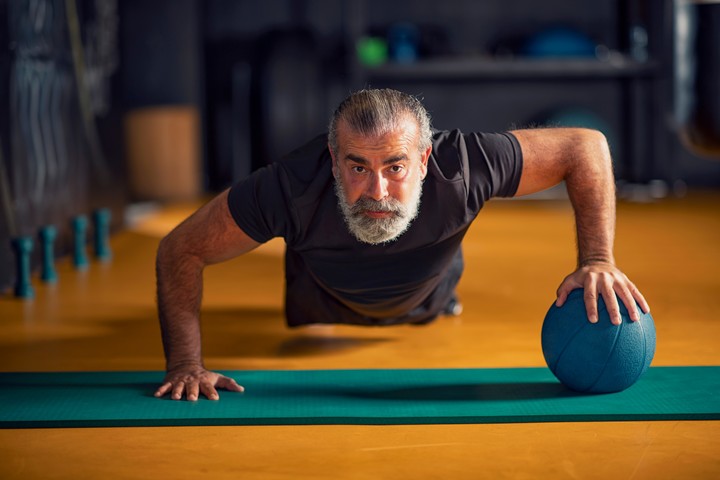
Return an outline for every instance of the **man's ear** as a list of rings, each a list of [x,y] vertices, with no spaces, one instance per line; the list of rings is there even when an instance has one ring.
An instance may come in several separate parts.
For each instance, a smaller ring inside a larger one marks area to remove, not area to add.
[[[427,173],[427,167],[430,155],[431,155],[432,151],[432,146],[429,146],[426,150],[426,151],[421,154],[421,175],[423,180],[426,177]]]

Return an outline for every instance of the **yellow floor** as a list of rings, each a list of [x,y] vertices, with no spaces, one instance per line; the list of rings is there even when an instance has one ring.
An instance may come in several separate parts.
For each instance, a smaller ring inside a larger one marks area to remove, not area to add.
[[[658,479],[720,479],[720,422],[657,422],[560,423],[495,425],[224,427],[0,430],[0,479],[103,478],[188,478],[207,475],[215,479],[427,479],[503,478]],[[282,242],[273,242],[240,259],[207,269],[203,315],[204,345],[207,366],[218,369],[423,368],[544,366],[538,338],[543,317],[553,300],[555,288],[575,264],[572,213],[566,201],[494,201],[487,206],[465,240],[466,274],[458,290],[466,310],[460,318],[444,318],[429,326],[374,329],[335,326],[287,330],[282,322]],[[154,303],[154,251],[161,236],[189,211],[186,205],[167,209],[112,239],[113,261],[106,265],[93,263],[88,272],[76,273],[65,258],[59,265],[60,282],[52,288],[35,283],[37,298],[31,302],[14,301],[7,293],[0,300],[0,369],[4,371],[124,370],[161,370],[163,361]],[[720,248],[720,193],[694,193],[683,199],[667,199],[648,204],[626,203],[619,204],[616,258],[626,273],[637,283],[651,304],[659,341],[654,365],[720,365]]]

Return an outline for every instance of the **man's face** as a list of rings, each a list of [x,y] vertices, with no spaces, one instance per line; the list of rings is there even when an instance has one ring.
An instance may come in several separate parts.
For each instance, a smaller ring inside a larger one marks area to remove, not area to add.
[[[423,181],[427,172],[427,162],[432,148],[419,152],[419,135],[417,123],[408,117],[397,130],[380,137],[366,138],[353,132],[340,123],[337,134],[338,152],[333,152],[333,173],[336,179],[336,191],[341,209],[350,231],[357,239],[366,243],[377,244],[388,242],[397,238],[406,230],[418,213]]]

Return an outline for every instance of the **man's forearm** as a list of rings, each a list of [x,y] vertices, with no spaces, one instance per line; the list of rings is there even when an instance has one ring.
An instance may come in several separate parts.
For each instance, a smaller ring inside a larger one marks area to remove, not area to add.
[[[565,179],[569,196],[575,213],[578,248],[578,267],[601,263],[614,264],[613,247],[615,231],[615,219],[616,209],[614,175],[612,169],[612,161],[607,143],[602,135],[596,134],[577,144],[573,153],[574,161]]]
[[[555,129],[520,130],[512,132],[520,143],[523,155],[523,173],[516,195],[524,195],[548,188],[564,180],[574,210],[577,230],[578,268],[565,278],[557,289],[557,306],[561,308],[572,290],[583,287],[588,320],[594,323],[598,321],[598,294],[603,297],[613,324],[621,324],[621,319],[618,296],[634,321],[639,317],[634,305],[636,301],[646,313],[650,308],[635,285],[614,265],[613,246],[615,231],[615,187],[610,152],[604,135],[597,131],[585,129]]]
[[[169,370],[184,365],[202,365],[201,335],[199,314],[202,295],[202,274],[204,265],[199,259],[178,253],[171,240],[166,238],[161,244],[158,253],[156,263],[158,308],[167,368]]]

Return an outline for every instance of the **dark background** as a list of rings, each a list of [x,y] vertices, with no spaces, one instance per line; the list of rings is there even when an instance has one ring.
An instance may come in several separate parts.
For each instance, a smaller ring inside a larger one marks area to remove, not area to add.
[[[177,106],[196,111],[200,120],[199,190],[204,193],[218,192],[323,130],[334,106],[351,91],[367,86],[397,88],[422,97],[438,128],[493,131],[541,125],[578,125],[601,129],[610,141],[619,185],[639,187],[662,185],[671,196],[690,188],[719,188],[720,163],[693,154],[678,141],[674,91],[676,7],[671,0],[621,0],[597,2],[569,0],[438,1],[322,0],[75,0],[0,0],[0,144],[4,177],[0,231],[0,290],[11,286],[15,275],[10,239],[21,234],[36,237],[39,226],[53,223],[60,231],[55,253],[67,253],[70,243],[69,218],[105,206],[113,211],[113,229],[121,228],[126,205],[147,199],[134,191],[128,165],[124,121],[136,111]],[[83,82],[77,82],[72,16],[77,19],[87,69],[95,81],[90,112],[82,109]],[[389,49],[387,62],[372,67],[360,60],[355,48],[365,35],[382,39]],[[407,61],[407,47],[416,58]],[[40,262],[36,249],[32,264]]]

